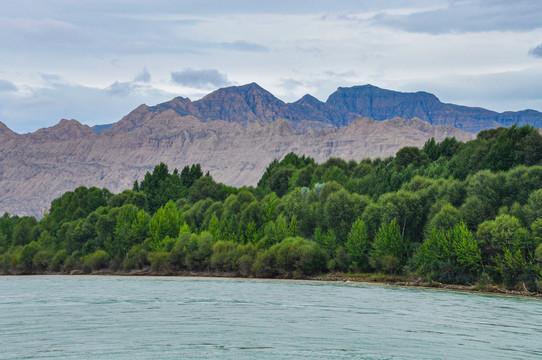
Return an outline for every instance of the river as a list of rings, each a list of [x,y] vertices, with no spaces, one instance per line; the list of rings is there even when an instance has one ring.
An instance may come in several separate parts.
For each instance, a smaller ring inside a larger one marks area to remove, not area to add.
[[[437,290],[353,283],[212,278],[87,276],[0,276],[0,359],[357,359],[542,359],[542,302],[538,299]]]

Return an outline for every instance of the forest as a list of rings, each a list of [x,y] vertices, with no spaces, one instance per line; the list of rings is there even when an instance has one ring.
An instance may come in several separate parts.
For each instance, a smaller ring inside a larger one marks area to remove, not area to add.
[[[319,165],[312,158],[291,153],[270,163],[256,186],[237,188],[218,183],[197,164],[170,171],[165,163],[159,164],[131,189],[115,195],[106,189],[80,187],[55,199],[42,218],[12,216],[6,212],[0,219],[0,274],[93,273],[103,271],[122,273],[181,274],[185,273],[228,274],[232,276],[278,278],[301,278],[330,273],[403,275],[448,284],[494,284],[508,288],[542,292],[542,136],[533,126],[515,126],[481,131],[474,140],[463,143],[449,137],[441,142],[430,139],[423,148],[403,147],[393,158],[346,160],[331,158]]]

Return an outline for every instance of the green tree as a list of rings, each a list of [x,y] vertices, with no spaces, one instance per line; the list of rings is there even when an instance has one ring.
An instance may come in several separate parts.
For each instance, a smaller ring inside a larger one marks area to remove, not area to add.
[[[369,253],[372,247],[366,229],[365,223],[360,218],[353,223],[346,242],[345,247],[352,260],[352,266],[355,270],[362,271],[366,271],[370,270],[369,257]]]
[[[525,155],[520,149],[520,144],[525,144],[524,138],[535,131],[533,127],[528,125],[519,127],[515,124],[510,127],[503,129],[498,135],[495,142],[491,147],[487,155],[487,164],[489,168],[494,171],[507,170],[521,163],[519,159]]]
[[[215,182],[211,176],[202,176],[195,180],[192,185],[188,190],[188,199],[191,203],[195,203],[200,200],[210,198],[214,200],[219,200],[219,194],[221,186]]]
[[[132,226],[137,217],[138,209],[135,205],[128,204],[121,207],[117,217],[113,240],[107,244],[108,253],[114,256],[124,257],[133,245],[135,245],[137,239],[133,235],[132,230]]]
[[[447,203],[442,206],[438,212],[429,222],[427,228],[430,232],[433,229],[437,229],[446,231],[451,229],[458,224],[461,220],[461,215],[460,211],[448,203]]]
[[[14,229],[17,222],[19,219],[17,216],[11,217],[6,211],[1,218],[0,216],[0,252],[3,252],[3,250],[8,248],[12,243]]]
[[[373,248],[370,253],[370,260],[372,266],[387,273],[397,273],[406,262],[407,248],[401,235],[400,230],[395,219],[390,222],[382,225],[376,234],[373,243]]]
[[[131,190],[124,190],[122,193],[114,195],[110,199],[108,204],[110,208],[117,207],[121,207],[125,205],[131,204],[135,206],[140,209],[145,209],[147,200],[145,193],[137,191]]]
[[[143,180],[140,184],[137,190],[144,192],[147,198],[147,204],[149,212],[153,214],[161,207],[165,205],[170,200],[174,201],[178,199],[186,196],[188,187],[192,185],[195,180],[201,176],[201,168],[194,165],[190,168],[186,167],[179,176],[176,168],[171,175],[166,164],[161,163],[154,168],[153,173],[147,172]]]
[[[182,223],[182,219],[173,202],[170,200],[153,215],[149,223],[149,233],[151,241],[151,248],[154,250],[158,249],[163,239],[167,236],[174,238],[179,234],[180,227]]]
[[[25,245],[36,239],[33,239],[32,232],[34,228],[38,224],[35,218],[27,216],[23,216],[25,217],[20,218],[14,228],[13,233],[13,246],[21,245]]]
[[[420,273],[429,275],[435,280],[450,283],[468,284],[474,282],[476,276],[481,266],[481,252],[475,239],[464,223],[461,222],[449,229],[444,229],[435,227],[431,229],[424,241],[418,249],[415,258],[415,263],[416,267]]]
[[[524,210],[529,224],[533,223],[536,219],[542,218],[542,189],[538,189],[530,194],[529,198]]]
[[[395,160],[395,165],[397,169],[401,170],[405,168],[411,164],[416,168],[428,165],[429,161],[429,158],[425,152],[416,147],[403,147],[396,153]]]
[[[522,227],[518,219],[512,216],[506,214],[499,216],[493,220],[484,222],[480,225],[476,234],[484,259],[494,259],[490,262],[495,262],[495,259],[502,257],[505,249],[509,249],[513,254],[517,249],[524,254],[532,253],[534,250],[534,244],[528,231]]]
[[[32,241],[24,246],[21,251],[19,257],[18,261],[22,268],[26,272],[33,272],[33,259],[35,255],[39,252],[40,248],[38,242]]]
[[[324,205],[324,222],[327,228],[332,229],[338,240],[337,245],[344,245],[347,239],[347,236],[355,220],[361,216],[367,205],[371,202],[368,197],[356,194],[351,195],[344,189],[329,195]]]

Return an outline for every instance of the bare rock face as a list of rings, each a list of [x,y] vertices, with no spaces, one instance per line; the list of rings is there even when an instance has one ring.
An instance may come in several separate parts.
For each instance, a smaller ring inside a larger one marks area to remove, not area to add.
[[[415,117],[434,125],[442,125],[453,126],[466,131],[476,133],[482,130],[504,126],[510,126],[515,123],[522,125],[528,124],[537,127],[542,127],[542,113],[532,110],[499,113],[481,108],[469,107],[443,103],[434,95],[426,92],[406,93],[383,89],[370,85],[365,85],[346,88],[339,87],[337,91],[330,95],[325,104],[340,110],[370,117],[376,120],[383,120],[398,117],[411,119]]]
[[[14,139],[20,136],[20,135],[14,132],[7,127],[4,123],[0,122],[0,140],[6,141],[10,139]]]
[[[242,86],[235,86],[219,89],[194,102],[189,99],[180,97],[175,98],[170,101],[151,107],[139,108],[125,117],[130,120],[141,116],[141,111],[145,110],[150,113],[162,112],[170,109],[182,116],[192,115],[204,122],[220,120],[238,123],[244,125],[257,121],[264,123],[270,123],[280,119],[288,120],[294,129],[301,131],[311,128],[324,128],[347,125],[358,115],[337,109],[309,95],[305,95],[302,99],[293,103],[285,103],[255,83]]]
[[[257,121],[268,123],[281,119],[287,120],[296,131],[346,126],[357,116],[369,117],[378,121],[399,117],[408,119],[417,118],[434,125],[452,126],[470,132],[476,133],[482,130],[502,126],[509,126],[515,123],[519,125],[529,124],[538,127],[542,127],[542,113],[532,110],[499,113],[481,108],[461,106],[443,103],[434,95],[426,92],[406,93],[383,89],[370,85],[356,86],[348,88],[339,87],[326,101],[322,102],[310,95],[306,95],[296,102],[290,103],[283,102],[255,83],[241,86],[235,86],[219,89],[194,102],[187,98],[178,97],[167,102],[150,107],[142,105],[124,118],[127,124],[139,121],[147,116],[168,110],[172,110],[181,116],[191,115],[205,122],[220,120],[238,123],[244,125]]]
[[[29,136],[36,141],[45,141],[54,139],[59,140],[69,140],[96,136],[96,132],[92,130],[89,126],[81,124],[77,120],[73,120],[62,119],[59,123],[52,127],[44,128],[40,129],[35,132],[30,134]]]
[[[148,107],[142,106],[104,132],[97,134],[85,126],[73,121],[63,120],[53,127],[30,134],[20,135],[2,131],[14,139],[0,143],[0,212],[8,211],[13,214],[41,216],[54,198],[79,186],[106,187],[115,193],[131,187],[135,179],[140,179],[158,163],[165,162],[172,169],[198,163],[218,181],[234,186],[255,185],[270,162],[276,158],[280,159],[290,152],[308,155],[321,162],[333,155],[347,160],[390,156],[403,146],[421,146],[432,136],[438,141],[452,135],[463,141],[472,139],[475,135],[450,127],[436,127],[417,119],[410,120],[396,119],[378,122],[368,118],[356,118],[350,125],[341,128],[315,129],[303,132],[294,130],[289,121],[281,118],[267,124],[257,120],[245,127],[235,122],[217,121],[203,122],[193,116],[180,116],[175,110],[149,111]]]

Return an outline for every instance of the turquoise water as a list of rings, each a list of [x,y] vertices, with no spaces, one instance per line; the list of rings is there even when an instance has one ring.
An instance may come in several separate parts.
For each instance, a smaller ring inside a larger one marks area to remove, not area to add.
[[[28,277],[0,277],[0,359],[327,359],[542,359],[542,301],[535,299],[465,293],[427,289],[405,288],[347,283],[335,283],[238,279],[86,276],[34,276]]]

